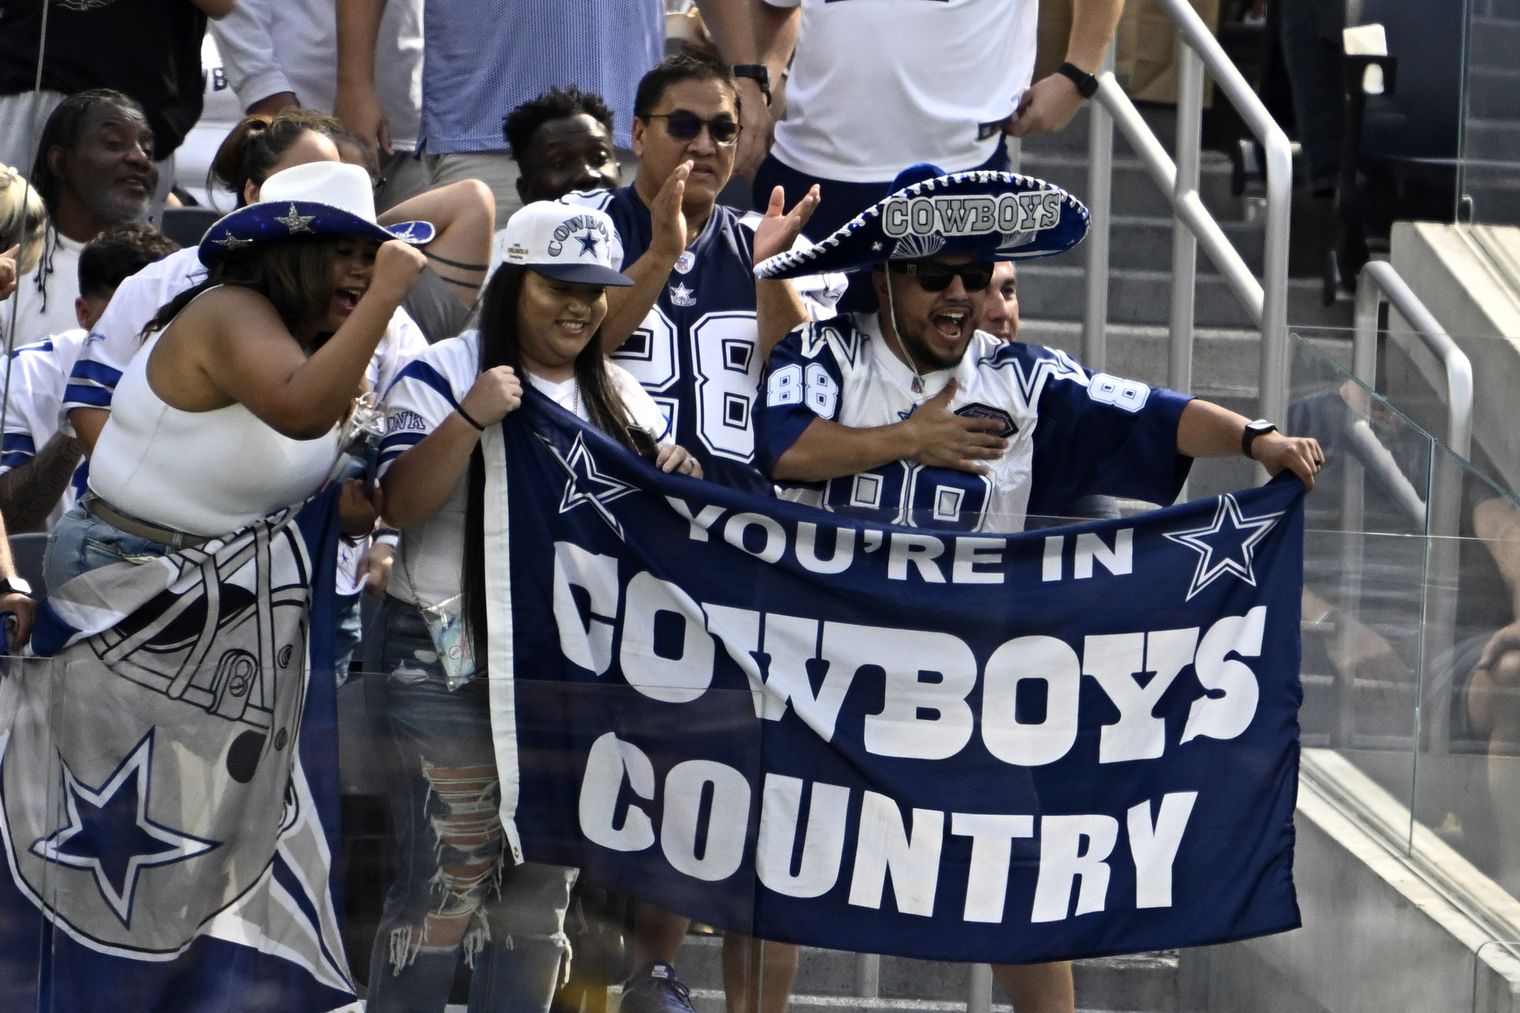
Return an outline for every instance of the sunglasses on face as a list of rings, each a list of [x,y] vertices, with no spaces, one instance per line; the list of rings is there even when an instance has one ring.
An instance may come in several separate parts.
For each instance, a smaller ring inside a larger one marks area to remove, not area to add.
[[[971,262],[959,265],[954,265],[933,261],[894,262],[890,266],[893,271],[915,277],[920,287],[927,292],[939,292],[947,289],[955,277],[959,277],[968,292],[983,291],[990,285],[994,271],[993,265],[985,262]]]
[[[689,111],[679,109],[667,114],[649,114],[646,119],[664,119],[666,132],[675,140],[688,142],[696,138],[705,126],[714,144],[725,147],[735,144],[741,128],[737,122],[726,116],[706,120]]]

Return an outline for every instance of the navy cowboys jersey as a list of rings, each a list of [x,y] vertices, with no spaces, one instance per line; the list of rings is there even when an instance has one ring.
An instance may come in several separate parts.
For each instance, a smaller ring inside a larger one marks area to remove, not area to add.
[[[707,479],[770,496],[772,487],[754,463],[753,413],[763,366],[758,346],[752,254],[753,232],[733,209],[717,205],[702,230],[681,257],[645,320],[611,358],[633,375],[658,404],[668,423],[665,433],[699,459]],[[571,193],[561,200],[599,208],[612,217],[623,246],[621,259],[613,249],[613,267],[635,262],[647,249],[653,236],[649,211],[631,185],[617,190]]]
[[[854,314],[807,325],[789,334],[770,354],[764,405],[757,414],[757,459],[767,472],[816,417],[860,429],[905,421],[919,405],[942,390],[953,376],[959,383],[950,408],[958,414],[994,419],[1002,424],[1009,448],[983,475],[903,461],[821,483],[781,486],[785,498],[880,521],[941,530],[1014,532],[1022,530],[1027,515],[1057,514],[1082,495],[1101,493],[1165,504],[1175,500],[1192,462],[1175,451],[1177,425],[1188,396],[1103,374],[1090,375],[1074,360],[1059,350],[999,340],[977,331],[958,366],[922,376],[922,393],[913,391],[920,378],[887,347],[873,314]]]

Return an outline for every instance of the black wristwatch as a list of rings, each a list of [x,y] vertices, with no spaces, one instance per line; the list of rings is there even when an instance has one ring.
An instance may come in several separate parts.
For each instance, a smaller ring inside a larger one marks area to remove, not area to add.
[[[1099,81],[1097,77],[1086,72],[1069,62],[1063,62],[1056,70],[1056,72],[1070,79],[1083,99],[1091,99],[1099,89]]]
[[[763,64],[740,64],[732,66],[732,75],[737,78],[749,78],[756,82],[762,93],[768,106],[772,103],[772,96],[770,88],[770,76],[768,67]]]
[[[1252,458],[1252,446],[1257,437],[1277,431],[1277,426],[1266,419],[1257,419],[1246,424],[1241,437],[1241,451],[1244,456]]]
[[[19,576],[0,578],[0,595],[19,593],[30,597],[34,596],[29,582]]]

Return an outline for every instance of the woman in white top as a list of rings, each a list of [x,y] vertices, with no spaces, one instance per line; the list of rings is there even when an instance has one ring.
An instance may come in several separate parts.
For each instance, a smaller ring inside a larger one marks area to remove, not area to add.
[[[380,458],[385,519],[403,531],[400,552],[380,621],[385,630],[383,710],[398,765],[392,780],[401,867],[377,934],[368,999],[370,1013],[443,1008],[461,956],[473,969],[469,1011],[541,1013],[549,1007],[566,947],[562,924],[576,870],[530,862],[515,866],[505,854],[486,685],[474,660],[486,658],[481,546],[485,506],[480,434],[520,405],[523,379],[625,446],[648,454],[664,470],[700,475],[696,460],[673,443],[657,447],[650,433],[664,429],[658,407],[626,371],[604,359],[597,334],[607,311],[604,286],[632,284],[610,266],[611,219],[599,211],[540,201],[514,214],[505,229],[506,262],[488,283],[479,329],[437,344],[404,368],[385,398],[388,424]]]
[[[389,319],[425,262],[411,244],[431,237],[431,227],[417,222],[385,229],[375,223],[370,180],[363,168],[318,161],[288,169],[265,180],[261,201],[234,211],[210,228],[198,251],[210,275],[166,305],[148,327],[152,335],[122,376],[92,461],[89,494],[61,520],[51,540],[46,567],[49,588],[105,563],[197,545],[307,498],[320,487],[337,457],[337,425],[349,410]]]

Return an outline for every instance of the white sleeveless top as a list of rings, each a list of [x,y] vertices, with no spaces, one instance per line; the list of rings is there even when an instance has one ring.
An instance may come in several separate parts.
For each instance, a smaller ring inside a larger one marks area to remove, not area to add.
[[[147,376],[147,363],[163,331],[152,336],[126,366],[111,402],[111,412],[90,461],[89,488],[118,510],[159,525],[198,535],[213,536],[234,531],[272,512],[304,500],[319,489],[335,461],[338,450],[338,428],[316,440],[293,440],[275,431],[241,404],[203,412],[187,412],[168,405],[153,391]]]

